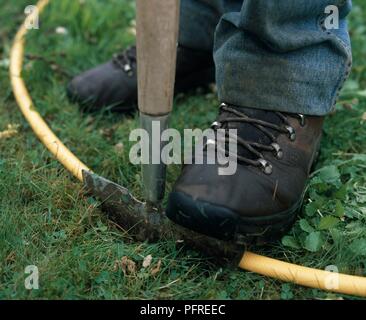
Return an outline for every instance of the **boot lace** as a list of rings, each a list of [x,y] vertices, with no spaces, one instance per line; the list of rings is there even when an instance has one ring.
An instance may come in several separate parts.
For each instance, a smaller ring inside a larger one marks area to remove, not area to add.
[[[273,152],[277,159],[281,159],[283,156],[283,151],[277,142],[277,138],[268,128],[278,132],[281,134],[286,134],[292,142],[296,140],[296,133],[294,128],[290,124],[287,117],[289,116],[298,118],[301,126],[305,126],[305,116],[301,114],[293,114],[285,115],[279,111],[274,113],[280,118],[284,125],[279,125],[251,117],[227,104],[223,103],[220,107],[221,110],[231,114],[232,116],[219,121],[215,121],[211,126],[215,131],[221,128],[226,130],[224,139],[221,139],[225,144],[230,142],[230,139],[235,139],[238,145],[242,146],[256,157],[256,160],[251,159],[243,156],[230,154],[233,156],[240,162],[257,167],[260,167],[265,174],[270,175],[273,171],[273,167],[270,162],[266,160],[262,152],[264,151]],[[227,130],[229,123],[244,123],[251,124],[266,135],[270,140],[270,144],[265,144],[246,140],[236,135],[231,133]],[[217,149],[229,155],[229,152],[219,147],[214,140],[207,143],[215,144]]]
[[[136,48],[134,47],[129,47],[129,48],[119,53],[113,55],[113,62],[119,67],[129,76],[133,76],[134,72],[133,65],[136,65],[137,60],[136,55]]]

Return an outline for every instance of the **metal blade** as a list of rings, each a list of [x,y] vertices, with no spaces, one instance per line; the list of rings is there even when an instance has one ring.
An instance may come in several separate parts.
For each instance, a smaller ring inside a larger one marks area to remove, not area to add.
[[[107,213],[108,217],[120,226],[136,239],[140,241],[158,241],[162,239],[171,239],[181,244],[187,244],[211,256],[225,257],[236,263],[241,256],[243,251],[243,246],[232,243],[225,242],[196,233],[172,223],[160,209],[152,207],[138,200],[125,188],[109,180],[88,171],[83,171],[84,184],[86,191],[93,195],[101,201],[103,211]]]

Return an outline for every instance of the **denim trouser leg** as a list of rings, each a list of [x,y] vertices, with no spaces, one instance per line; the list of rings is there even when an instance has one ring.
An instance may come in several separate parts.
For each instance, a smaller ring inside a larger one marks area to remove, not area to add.
[[[339,91],[350,71],[351,61],[350,43],[345,18],[350,10],[351,2],[340,0],[245,0],[240,11],[224,13],[217,29],[214,56],[216,61],[218,90],[220,100],[226,102],[238,105],[256,108],[314,115],[324,115],[330,111],[335,104]],[[325,9],[329,5],[338,5],[340,9],[340,29],[327,31],[322,25]]]
[[[214,38],[215,30],[220,18],[219,13],[212,7],[203,0],[181,0],[180,21],[179,45],[193,49],[208,51],[212,52],[214,44]]]
[[[215,32],[220,19],[224,13],[232,11],[239,11],[244,0],[181,0],[180,28],[179,41],[179,45],[193,49],[208,51],[213,51],[214,45]]]
[[[349,36],[345,19],[351,8],[351,0],[223,0],[182,0],[182,10],[191,9],[182,13],[182,24],[181,41],[189,46],[208,49],[212,42],[212,27],[216,14],[222,17],[216,29],[214,48],[214,55],[216,66],[216,77],[220,101],[241,106],[314,115],[325,115],[331,110],[336,101],[338,93],[349,73],[352,61]],[[324,28],[325,9],[329,5],[339,6],[340,22],[338,30],[328,30]],[[188,20],[185,16],[191,16],[189,32],[184,31]],[[208,11],[210,19],[199,23],[195,20],[205,19]],[[195,11],[199,6],[200,10]]]

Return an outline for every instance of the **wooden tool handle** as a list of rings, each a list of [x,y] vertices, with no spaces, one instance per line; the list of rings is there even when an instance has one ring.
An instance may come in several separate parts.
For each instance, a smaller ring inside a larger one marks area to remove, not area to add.
[[[142,113],[154,116],[164,115],[171,112],[173,103],[176,61],[177,43],[178,37],[180,0],[137,0],[137,37],[138,101],[139,109]]]

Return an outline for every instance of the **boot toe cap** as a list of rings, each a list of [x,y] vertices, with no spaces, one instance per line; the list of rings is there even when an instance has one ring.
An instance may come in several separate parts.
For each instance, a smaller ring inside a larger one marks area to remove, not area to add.
[[[185,168],[182,174],[169,198],[166,214],[172,221],[194,231],[226,241],[234,241],[245,238],[269,239],[278,237],[291,226],[295,218],[302,199],[299,195],[295,194],[289,199],[287,194],[278,187],[277,196],[273,198],[273,191],[276,186],[272,180],[255,170],[243,167],[233,176],[218,176],[216,172],[217,167],[211,166],[192,165]]]
[[[90,70],[76,77],[67,85],[67,95],[71,102],[80,104],[78,105],[89,110],[97,110],[104,107],[109,107],[115,111],[126,111],[134,108],[137,97],[137,81],[136,77],[128,77],[122,70],[118,69],[111,61]]]

